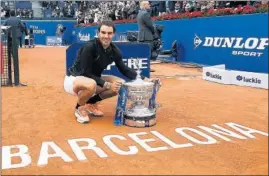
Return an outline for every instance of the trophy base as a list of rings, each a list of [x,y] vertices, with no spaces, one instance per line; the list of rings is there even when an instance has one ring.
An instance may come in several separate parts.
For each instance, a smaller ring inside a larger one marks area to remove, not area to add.
[[[139,117],[135,117],[131,116],[125,114],[124,117],[124,122],[123,124],[130,127],[142,128],[154,126],[156,123],[156,115],[154,114],[150,116]]]

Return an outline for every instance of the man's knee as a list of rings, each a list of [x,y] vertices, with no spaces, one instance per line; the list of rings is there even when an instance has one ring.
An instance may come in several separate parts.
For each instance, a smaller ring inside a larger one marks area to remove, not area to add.
[[[92,79],[86,78],[79,78],[75,80],[74,83],[74,89],[78,90],[76,91],[84,90],[90,92],[95,93],[97,85],[96,81]]]
[[[90,91],[94,91],[95,93],[97,85],[97,84],[94,80],[85,85],[85,88]]]

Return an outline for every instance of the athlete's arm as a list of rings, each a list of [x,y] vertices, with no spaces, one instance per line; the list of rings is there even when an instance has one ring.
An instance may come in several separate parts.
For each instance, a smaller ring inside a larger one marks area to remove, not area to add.
[[[120,52],[116,52],[115,64],[121,73],[125,76],[131,80],[137,79],[136,78],[137,74],[135,70],[131,68],[124,64],[123,59],[122,61],[122,56]],[[144,76],[141,75],[142,79],[144,79]]]

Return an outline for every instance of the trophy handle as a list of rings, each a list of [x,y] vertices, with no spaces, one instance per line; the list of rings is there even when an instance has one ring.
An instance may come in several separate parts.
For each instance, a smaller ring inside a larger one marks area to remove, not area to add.
[[[156,102],[155,109],[161,108],[162,106],[162,104]]]
[[[122,85],[121,88],[119,92],[117,104],[116,111],[114,118],[114,124],[118,126],[122,125],[124,122],[124,113],[126,109],[127,95],[128,97],[127,93],[128,94],[126,90]]]
[[[154,81],[155,87],[157,92],[158,92],[161,86],[161,82],[159,78],[155,80]]]

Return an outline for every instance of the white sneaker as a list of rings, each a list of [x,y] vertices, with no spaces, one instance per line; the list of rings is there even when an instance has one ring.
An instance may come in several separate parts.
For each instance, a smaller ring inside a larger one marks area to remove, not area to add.
[[[75,109],[75,115],[76,119],[78,122],[84,124],[82,123],[87,123],[91,120],[89,118],[87,108],[86,110],[85,106],[81,106],[79,107],[77,108],[79,109]]]

